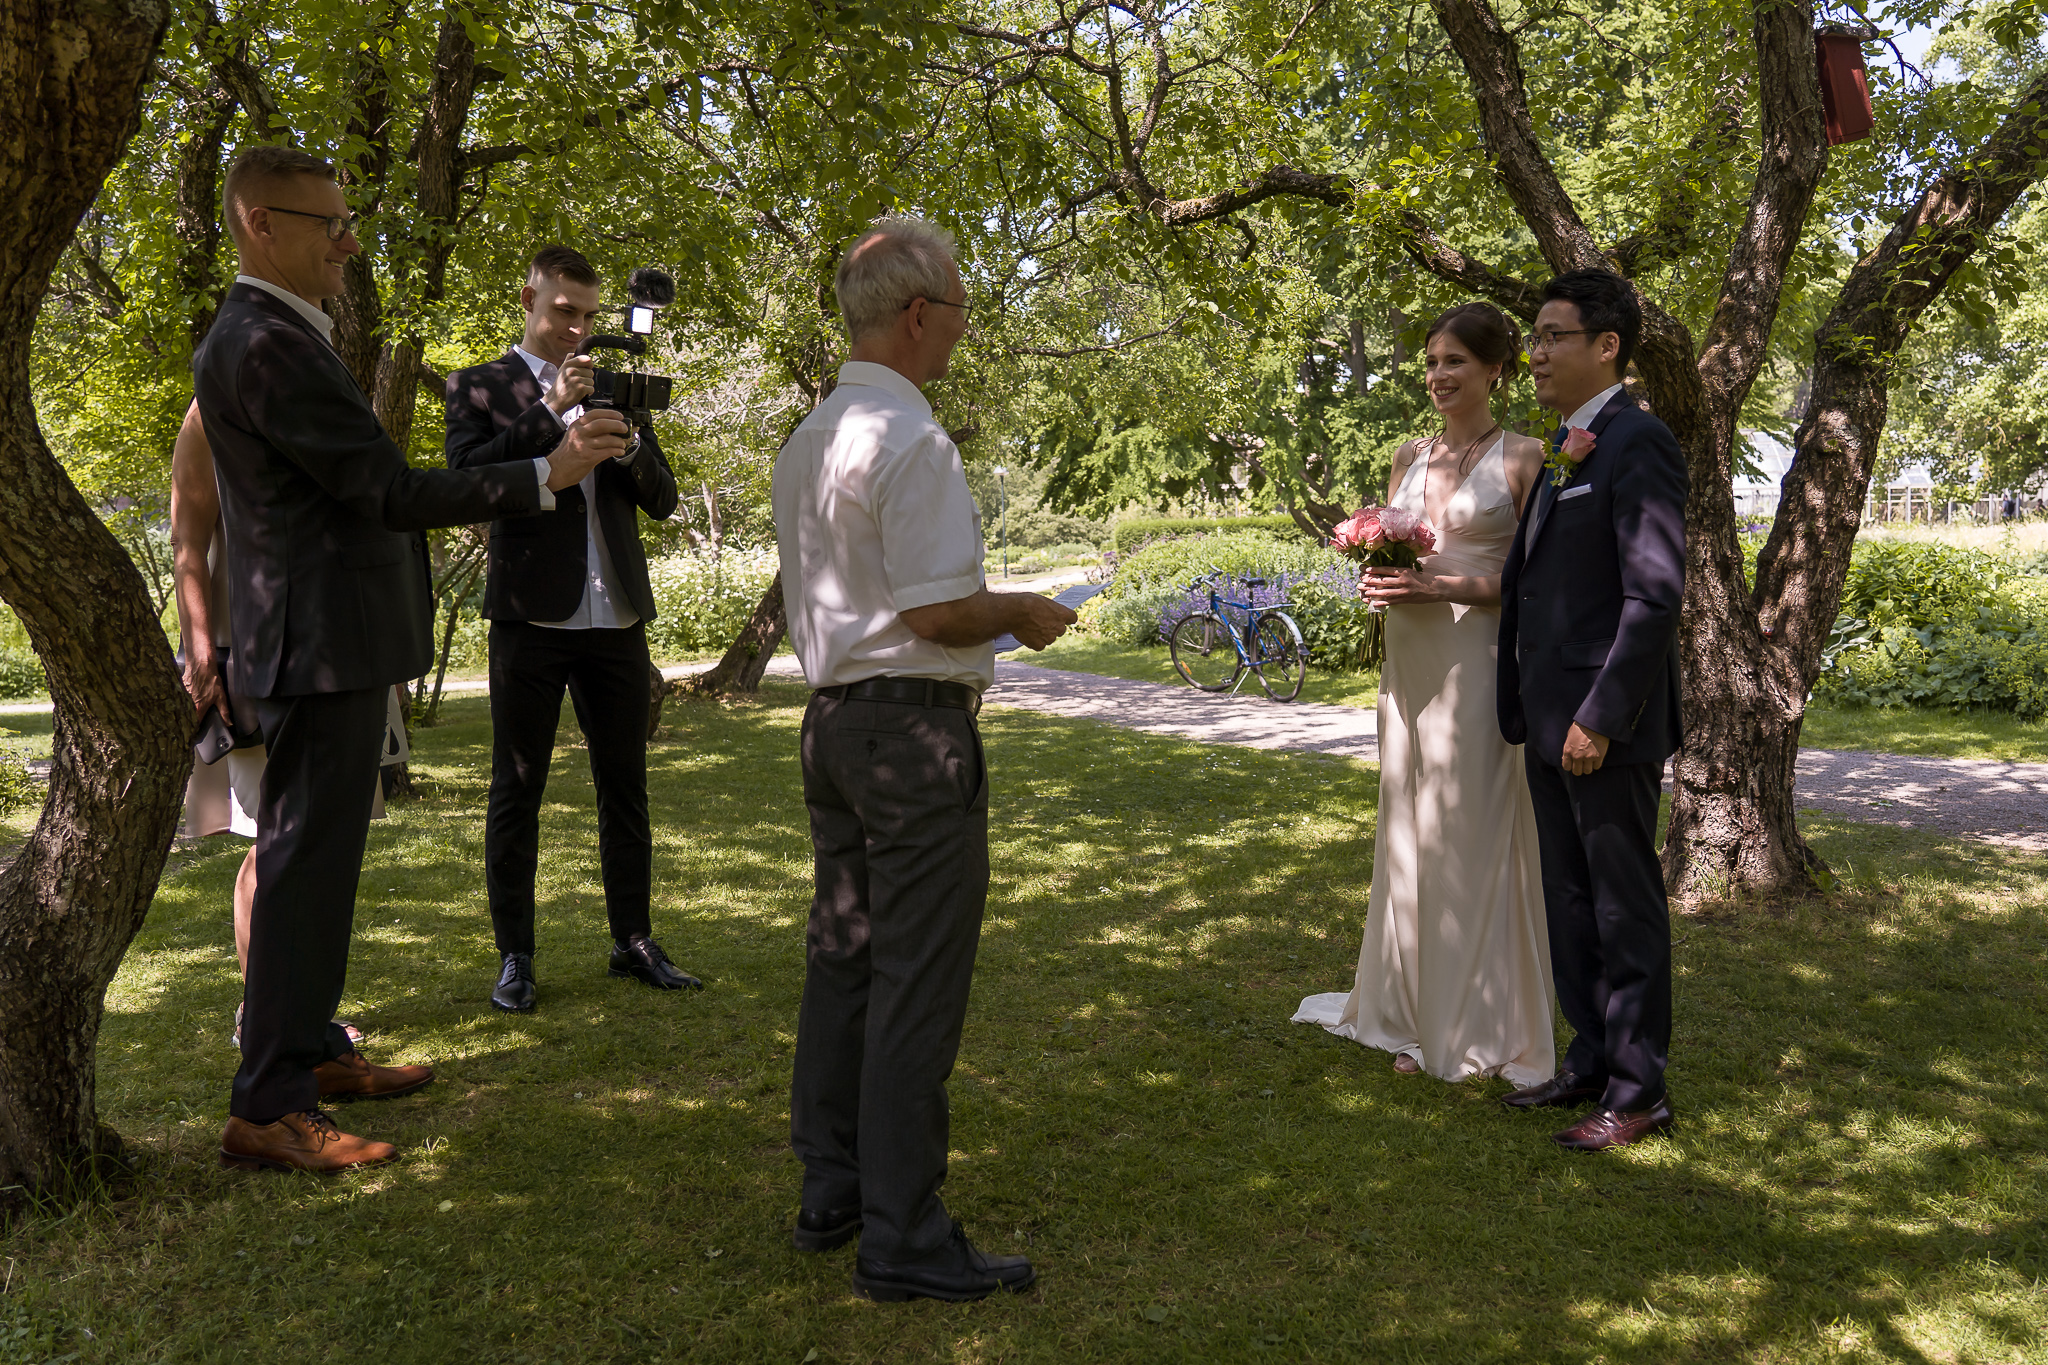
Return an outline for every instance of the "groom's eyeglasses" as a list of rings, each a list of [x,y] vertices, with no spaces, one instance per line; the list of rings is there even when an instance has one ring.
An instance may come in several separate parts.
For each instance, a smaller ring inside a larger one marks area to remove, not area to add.
[[[1531,333],[1529,348],[1531,354],[1541,351],[1547,352],[1553,349],[1561,338],[1576,335],[1598,335],[1606,329],[1589,329],[1555,330],[1547,329]]]

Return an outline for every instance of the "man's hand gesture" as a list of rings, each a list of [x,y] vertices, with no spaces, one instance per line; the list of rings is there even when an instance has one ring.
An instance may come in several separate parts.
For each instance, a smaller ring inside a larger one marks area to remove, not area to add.
[[[553,382],[543,397],[543,401],[559,416],[584,402],[593,390],[594,359],[587,355],[570,355],[559,366]]]
[[[1042,650],[1058,639],[1077,618],[1076,612],[1052,599],[1034,593],[1000,594],[1012,608],[1018,612],[1019,618],[1010,631],[1020,643],[1034,650]]]
[[[624,454],[631,434],[624,420],[615,411],[585,411],[569,429],[565,439],[547,456],[551,472],[547,482],[548,489],[557,492],[580,481],[603,460],[616,458]]]

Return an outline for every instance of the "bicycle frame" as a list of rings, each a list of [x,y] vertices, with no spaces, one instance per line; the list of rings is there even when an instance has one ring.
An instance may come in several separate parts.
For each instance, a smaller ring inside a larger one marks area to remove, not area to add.
[[[1226,695],[1234,695],[1257,669],[1237,625],[1223,609],[1228,608],[1243,612],[1248,627],[1257,613],[1275,609],[1285,611],[1291,604],[1284,598],[1265,604],[1236,601],[1221,597],[1216,582],[1222,571],[1218,571],[1196,581],[1206,585],[1208,594],[1208,614],[1224,627],[1238,661],[1238,675]],[[1263,586],[1263,580],[1250,581],[1250,586]]]

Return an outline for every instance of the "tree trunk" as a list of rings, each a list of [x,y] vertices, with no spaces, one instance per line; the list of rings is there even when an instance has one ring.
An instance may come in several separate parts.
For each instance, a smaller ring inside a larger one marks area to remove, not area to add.
[[[11,132],[0,147],[0,444],[0,593],[17,612],[46,668],[54,704],[51,786],[35,833],[0,877],[0,1188],[62,1199],[83,1191],[101,1159],[119,1156],[119,1139],[97,1122],[94,1055],[106,988],[149,907],[174,829],[191,757],[189,705],[136,569],[54,460],[39,431],[27,379],[33,328],[55,261],[138,124],[141,88],[169,16],[161,0],[106,5],[67,0],[11,1],[0,9],[0,119]]]
[[[709,696],[756,692],[766,668],[787,629],[781,577],[778,572],[754,610],[749,621],[713,670],[697,676],[684,686],[692,695]]]

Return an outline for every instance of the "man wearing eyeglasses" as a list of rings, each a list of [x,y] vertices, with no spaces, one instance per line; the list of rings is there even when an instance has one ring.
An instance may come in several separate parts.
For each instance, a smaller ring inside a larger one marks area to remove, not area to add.
[[[1539,401],[1566,416],[1553,438],[1553,454],[1503,566],[1497,697],[1503,737],[1525,747],[1525,767],[1536,818],[1552,970],[1559,1006],[1576,1034],[1555,1077],[1504,1097],[1516,1109],[1595,1106],[1552,1139],[1569,1150],[1594,1151],[1626,1146],[1672,1126],[1673,1112],[1665,1080],[1671,1030],[1671,966],[1668,907],[1655,838],[1663,766],[1682,738],[1676,637],[1684,589],[1686,464],[1672,432],[1628,395],[1622,383],[1642,325],[1633,285],[1608,271],[1579,270],[1554,278],[1546,287],[1530,341],[1531,371]]]
[[[346,262],[361,249],[333,166],[301,151],[263,145],[240,153],[224,180],[223,211],[241,269],[193,363],[196,399],[215,462],[232,593],[228,688],[249,701],[269,755],[260,800],[239,1071],[221,1144],[222,1162],[238,1167],[329,1172],[393,1159],[396,1148],[339,1131],[318,1106],[322,1098],[382,1099],[413,1092],[433,1079],[430,1067],[374,1067],[354,1051],[344,1030],[331,1022],[344,987],[353,910],[378,774],[389,688],[423,674],[433,660],[431,583],[422,529],[541,512],[545,491],[569,486],[626,446],[624,428],[526,464],[462,471],[412,469],[329,342],[332,323],[319,304],[341,293]]]
[[[983,578],[984,543],[960,456],[920,389],[944,376],[969,314],[949,235],[915,218],[885,218],[847,247],[834,283],[852,347],[834,388],[786,442],[773,470],[773,501],[790,638],[814,694],[804,717],[800,754],[816,867],[792,1088],[792,1145],[805,1169],[794,1246],[819,1253],[860,1238],[853,1287],[874,1300],[973,1300],[1034,1282],[1028,1259],[979,1252],[940,1200],[950,1144],[946,1082],[958,1052],[989,881],[987,776],[975,715],[995,669],[991,641],[1008,632],[1033,649],[1046,647],[1075,619],[1073,611],[1035,593],[989,593]]]

